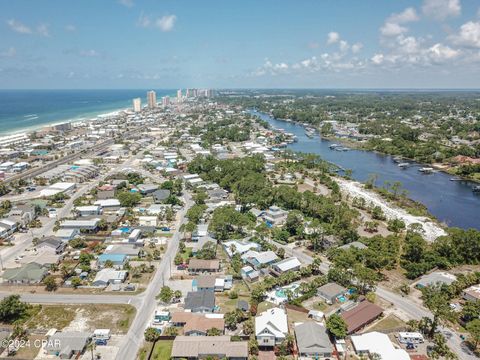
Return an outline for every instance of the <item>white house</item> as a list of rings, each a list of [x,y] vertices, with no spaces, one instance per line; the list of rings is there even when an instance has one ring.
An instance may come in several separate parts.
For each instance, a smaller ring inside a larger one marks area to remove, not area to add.
[[[372,332],[363,334],[351,336],[351,340],[354,348],[357,355],[361,356],[364,355],[369,356],[377,353],[381,359],[396,360],[411,360],[409,355],[404,349],[395,348],[388,335],[378,332]]]
[[[100,206],[92,205],[88,205],[90,206],[80,206],[75,208],[75,210],[81,217],[86,216],[91,216],[100,215],[102,212],[102,210]]]
[[[223,243],[223,246],[229,257],[231,257],[235,254],[239,254],[241,255],[247,252],[252,249],[254,250],[258,250],[260,249],[260,245],[258,243],[245,241],[232,240]]]
[[[93,286],[106,286],[110,284],[119,284],[124,282],[127,276],[128,272],[123,270],[116,270],[112,268],[104,268],[97,273],[92,283]]]
[[[288,333],[288,325],[286,311],[280,308],[272,308],[263,312],[255,318],[255,332],[259,347],[272,347],[282,342]]]
[[[295,257],[290,257],[277,262],[272,265],[272,269],[278,274],[282,274],[288,271],[296,271],[300,269],[301,264],[299,260]]]
[[[155,216],[141,216],[138,218],[140,226],[152,226],[157,227],[158,225],[158,218]]]
[[[112,199],[106,199],[98,200],[93,204],[99,206],[104,209],[113,208],[119,208],[120,206],[121,205],[119,200],[114,198]]]

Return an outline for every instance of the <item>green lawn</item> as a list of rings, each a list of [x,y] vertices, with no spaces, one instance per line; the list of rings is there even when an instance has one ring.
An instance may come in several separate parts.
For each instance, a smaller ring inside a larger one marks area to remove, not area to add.
[[[244,300],[248,302],[249,302],[250,298],[247,296],[240,296],[236,299],[231,299],[225,294],[218,294],[216,297],[216,305],[219,306],[222,313],[233,311],[236,309],[237,303],[240,300]]]
[[[153,360],[169,360],[170,358],[173,345],[173,340],[159,340],[155,345],[151,358]]]
[[[381,320],[371,328],[370,327],[369,331],[381,331],[394,329],[405,326],[407,324],[394,315],[389,315]]]
[[[277,306],[273,303],[266,301],[259,303],[257,309],[257,313],[260,313],[272,308],[276,307]]]

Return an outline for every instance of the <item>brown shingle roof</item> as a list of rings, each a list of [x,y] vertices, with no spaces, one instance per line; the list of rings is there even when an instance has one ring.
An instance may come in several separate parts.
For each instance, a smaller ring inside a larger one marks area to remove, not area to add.
[[[184,358],[204,356],[218,356],[230,358],[234,357],[239,358],[248,358],[248,343],[245,341],[232,342],[229,336],[177,336],[174,341],[171,356],[175,358]]]
[[[354,308],[343,313],[341,316],[347,324],[348,330],[348,334],[353,333],[371,322],[377,318],[383,313],[383,309],[380,307],[367,301],[363,301],[358,305]]]
[[[220,267],[220,261],[218,260],[211,260],[195,259],[191,259],[189,263],[189,269],[191,270],[195,269],[196,270],[218,270]]]

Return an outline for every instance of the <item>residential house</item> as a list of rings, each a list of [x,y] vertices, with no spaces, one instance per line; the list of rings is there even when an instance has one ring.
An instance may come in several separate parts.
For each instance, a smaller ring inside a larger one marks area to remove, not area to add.
[[[110,284],[120,284],[124,282],[127,278],[128,272],[123,270],[116,270],[112,268],[104,268],[97,273],[92,283],[93,286],[104,287],[108,286]]]
[[[158,190],[158,185],[152,184],[139,184],[137,187],[137,188],[142,195],[154,194],[153,193]]]
[[[327,283],[317,289],[317,296],[318,296],[324,299],[327,303],[328,304],[332,304],[336,302],[338,298],[347,294],[348,290],[345,288],[335,283]]]
[[[253,282],[258,280],[260,275],[259,271],[258,271],[247,265],[241,268],[241,274],[242,278],[251,281],[249,282]]]
[[[80,206],[75,208],[75,211],[80,217],[91,216],[101,215],[102,211],[101,207],[97,205],[91,205],[87,206]]]
[[[215,308],[215,296],[213,292],[209,291],[198,291],[194,292],[188,292],[185,301],[185,309],[195,313],[213,313]]]
[[[282,260],[273,264],[271,268],[274,275],[280,275],[286,272],[291,271],[297,271],[300,269],[301,265],[300,261],[295,257],[291,257]]]
[[[114,211],[118,210],[121,206],[120,202],[118,199],[112,198],[107,198],[109,199],[104,199],[98,200],[94,202],[94,205],[99,206],[105,211]]]
[[[235,254],[237,254],[241,255],[249,251],[250,250],[260,250],[261,247],[259,243],[244,241],[232,240],[230,241],[224,242],[223,245],[225,251],[229,257],[231,257]]]
[[[474,285],[468,288],[463,291],[463,299],[467,300],[468,301],[476,302],[480,300],[480,284],[476,284],[478,285]]]
[[[283,224],[286,220],[288,215],[288,212],[282,209],[277,206],[271,206],[263,215],[263,219],[266,221],[267,225],[274,226],[279,226]]]
[[[372,332],[363,334],[351,336],[351,341],[355,351],[358,356],[373,356],[373,354],[377,354],[380,359],[397,360],[410,360],[409,354],[403,349],[395,348],[388,335],[378,332]]]
[[[197,259],[191,259],[189,262],[188,271],[191,273],[217,272],[220,270],[220,261],[216,259],[211,260]]]
[[[45,349],[48,355],[53,356],[57,356],[62,359],[66,359],[77,358],[84,352],[91,338],[91,334],[86,332],[57,332],[46,340],[48,340]]]
[[[110,262],[113,266],[114,268],[119,269],[123,268],[123,267],[127,261],[127,256],[124,254],[102,254],[98,257],[97,262],[99,267],[101,268],[105,267],[105,263]]]
[[[229,336],[177,336],[174,341],[171,353],[171,357],[173,360],[178,359],[190,359],[188,360],[211,358],[233,360],[247,360],[248,356],[248,341],[232,341]]]
[[[308,321],[304,323],[297,323],[294,328],[298,351],[298,356],[301,358],[324,359],[329,359],[333,358],[334,348],[330,340],[326,327],[319,323],[312,321]]]
[[[140,216],[138,217],[139,225],[142,226],[148,226],[157,227],[158,225],[158,218],[155,216]]]
[[[30,264],[25,264],[17,268],[5,269],[2,277],[5,282],[12,284],[37,284],[41,282],[48,272],[46,268],[38,264],[34,263],[28,263]]]
[[[97,188],[97,193],[96,195],[97,199],[102,200],[114,198],[115,194],[115,187],[112,185],[104,185],[102,186]]]
[[[373,304],[368,301],[364,300],[358,304],[358,305],[351,309],[342,313],[341,316],[344,320],[347,325],[347,333],[350,334],[354,333],[363,328],[375,320],[383,314],[383,309],[377,305]]]
[[[192,281],[192,291],[209,291],[214,292],[215,290],[215,284],[216,278],[215,276],[207,275],[201,275],[203,276],[198,276],[194,279]]]
[[[159,204],[163,203],[169,198],[170,194],[170,190],[164,189],[159,189],[152,193],[152,194],[155,204]]]
[[[100,218],[93,218],[95,219],[83,220],[67,220],[61,223],[59,227],[66,229],[75,229],[89,231],[96,231],[98,227],[98,223],[100,222]]]
[[[57,237],[53,236],[48,236],[50,237],[43,238],[37,243],[36,248],[39,251],[48,251],[52,252],[56,254],[61,254],[65,251],[66,244],[63,240]]]
[[[224,331],[225,322],[222,314],[213,314],[213,316],[210,314],[203,314],[184,312],[176,312],[172,314],[171,322],[176,326],[183,327],[183,334],[187,336],[206,336],[208,331],[209,330],[214,328],[219,330],[223,335]]]
[[[80,234],[80,231],[77,229],[59,229],[56,233],[55,231],[55,236],[63,241],[69,241],[73,239]]]
[[[273,308],[268,310],[267,310],[256,316],[255,321],[255,333],[259,348],[260,347],[273,347],[281,343],[285,338],[288,333],[288,327],[287,316],[285,310],[280,308]]]
[[[278,260],[278,256],[271,250],[267,251],[259,252],[251,250],[244,253],[241,257],[245,263],[249,264],[255,268],[262,268],[268,266],[272,264]]]
[[[441,285],[443,284],[448,285],[452,284],[458,278],[454,275],[446,272],[438,271],[434,271],[434,272],[422,276],[419,281],[415,284],[416,287],[421,288],[438,284]]]

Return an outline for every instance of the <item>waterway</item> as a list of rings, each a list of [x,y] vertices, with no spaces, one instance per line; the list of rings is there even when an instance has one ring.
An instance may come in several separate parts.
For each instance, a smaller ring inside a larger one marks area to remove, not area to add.
[[[427,207],[430,213],[440,221],[450,226],[464,228],[473,228],[480,229],[480,195],[471,191],[475,183],[468,181],[450,181],[452,175],[439,171],[435,171],[431,174],[423,174],[417,170],[425,165],[410,162],[410,166],[404,169],[399,168],[393,157],[372,152],[353,149],[346,151],[331,150],[329,146],[335,142],[323,139],[316,135],[312,138],[307,137],[303,125],[275,119],[265,113],[253,112],[267,122],[274,128],[282,129],[297,136],[298,142],[287,145],[291,150],[317,154],[326,160],[347,169],[352,169],[352,179],[362,182],[366,182],[372,173],[377,175],[376,185],[381,186],[387,181],[391,182],[400,181],[403,189],[407,190],[410,198],[423,204]]]

